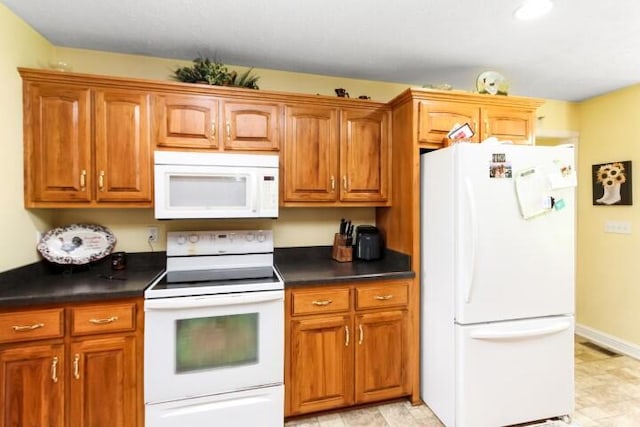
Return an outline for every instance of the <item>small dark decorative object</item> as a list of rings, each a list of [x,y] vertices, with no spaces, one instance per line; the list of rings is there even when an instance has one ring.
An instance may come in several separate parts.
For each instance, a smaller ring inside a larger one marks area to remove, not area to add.
[[[335,91],[337,96],[340,97],[345,97],[349,98],[350,97],[348,92],[343,88],[336,88]]]
[[[594,165],[592,166],[593,180],[593,205],[632,205],[632,161],[623,161]]]
[[[193,60],[193,66],[180,67],[174,71],[174,75],[172,77],[179,81],[189,83],[197,83],[222,86],[230,86],[243,87],[253,89],[259,89],[257,82],[260,77],[251,74],[253,67],[239,75],[236,71],[229,71],[227,67],[220,61],[207,58],[199,58]]]

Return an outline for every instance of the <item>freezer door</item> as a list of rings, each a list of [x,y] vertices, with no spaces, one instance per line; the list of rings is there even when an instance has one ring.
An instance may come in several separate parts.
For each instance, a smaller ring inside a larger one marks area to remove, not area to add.
[[[543,319],[512,321],[476,326],[456,326],[456,414],[455,427],[495,427],[522,423],[571,414],[574,400],[573,318],[568,315]]]
[[[525,220],[520,212],[513,175],[530,167],[550,167],[554,165],[570,165],[573,169],[574,153],[572,148],[468,144],[461,144],[453,147],[455,167],[454,224],[455,253],[454,259],[456,322],[466,324],[574,313],[575,247],[575,187],[555,188],[549,187],[544,193],[554,198],[558,206],[547,213]],[[501,160],[503,173],[491,173],[492,160]]]

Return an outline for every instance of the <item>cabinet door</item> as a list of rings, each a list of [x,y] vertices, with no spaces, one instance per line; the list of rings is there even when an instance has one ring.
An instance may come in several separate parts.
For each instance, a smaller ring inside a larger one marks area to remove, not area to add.
[[[31,84],[26,87],[25,100],[29,103],[25,107],[25,185],[26,190],[25,205],[29,207],[37,206],[37,202],[87,202],[91,200],[92,178],[90,174],[91,166],[90,90],[51,85],[39,85]]]
[[[341,114],[341,135],[340,156],[341,186],[340,197],[341,201],[380,202],[385,202],[388,198],[390,175],[390,157],[391,153],[389,139],[389,114],[384,111],[350,110],[343,110]]]
[[[11,348],[0,351],[0,427],[39,427],[43,426],[54,427],[64,427],[64,389],[65,377],[63,344],[58,345],[40,345]]]
[[[527,111],[517,111],[506,108],[492,107],[482,108],[482,118],[484,127],[482,137],[485,139],[492,136],[502,140],[509,140],[516,144],[533,144],[533,125],[535,118],[533,112]]]
[[[140,368],[136,360],[135,345],[136,338],[131,335],[98,339],[89,339],[71,343],[68,357],[70,365],[70,427],[90,426],[95,427],[133,427],[137,426],[138,394],[137,387],[141,387],[137,382],[136,369]]]
[[[223,101],[223,108],[225,130],[223,147],[227,150],[278,151],[280,146],[280,108],[278,104],[243,103]]]
[[[151,202],[151,165],[149,123],[149,94],[132,91],[115,90],[111,91],[97,91],[95,95],[95,180],[97,186],[95,199],[100,202],[104,201],[123,202]]]
[[[291,384],[287,384],[285,389],[290,405],[292,415],[342,407],[353,403],[353,336],[351,316],[347,315],[341,315],[292,320],[291,331]]]
[[[462,125],[468,123],[476,133],[471,140],[478,143],[480,140],[478,125],[480,118],[480,109],[476,106],[462,104],[433,101],[419,101],[418,124],[418,144],[427,148],[439,148],[445,146],[445,141],[449,132],[457,124]]]
[[[284,201],[317,202],[337,200],[338,136],[337,110],[330,107],[286,107],[286,131],[284,161]]]
[[[361,403],[382,400],[402,396],[409,393],[408,380],[408,315],[406,310],[397,310],[362,314],[356,316],[355,347],[356,368],[355,375],[355,398],[357,403]]]
[[[214,149],[218,147],[218,101],[214,98],[202,96],[188,96],[156,95],[154,99],[154,129],[153,133],[156,139],[156,146],[161,147],[192,148]]]

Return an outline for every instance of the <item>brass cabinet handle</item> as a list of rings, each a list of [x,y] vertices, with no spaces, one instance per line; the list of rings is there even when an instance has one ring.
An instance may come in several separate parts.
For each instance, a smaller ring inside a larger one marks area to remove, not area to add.
[[[226,124],[226,128],[227,138],[230,139],[231,139],[231,126],[229,121],[227,121]]]
[[[84,168],[81,172],[80,177],[80,182],[81,190],[83,190],[84,191],[86,187],[86,178],[87,172]]]
[[[359,340],[358,344],[361,345],[363,342],[363,328],[361,323],[359,326]]]
[[[105,172],[101,170],[99,173],[99,189],[100,191],[104,191],[104,186]]]
[[[330,179],[331,185],[331,190],[334,191],[335,191],[335,177],[332,175]]]
[[[394,297],[393,296],[392,294],[387,294],[389,295],[378,295],[374,296],[374,299],[383,301],[388,300],[389,300]]]
[[[80,379],[79,367],[79,363],[80,355],[76,353],[74,357],[73,365],[74,371],[74,378],[76,379]]]
[[[112,316],[112,317],[100,319],[90,319],[89,322],[93,324],[98,324],[96,325],[112,323],[118,320],[118,317],[116,316]]]
[[[326,306],[332,303],[332,300],[328,299],[326,300],[315,300],[311,303],[317,306]]]
[[[348,179],[346,175],[344,175],[343,178],[343,188],[344,190],[348,190]]]
[[[211,121],[211,129],[212,137],[215,137],[216,135],[216,123],[215,121]]]
[[[348,326],[345,326],[345,346],[348,347],[350,339],[349,330]]]
[[[57,383],[58,381],[57,370],[58,361],[58,357],[53,357],[51,367],[51,378],[54,383]]]
[[[15,333],[16,332],[27,332],[35,330],[44,327],[44,323],[35,323],[37,324],[29,325],[19,325],[11,326]]]

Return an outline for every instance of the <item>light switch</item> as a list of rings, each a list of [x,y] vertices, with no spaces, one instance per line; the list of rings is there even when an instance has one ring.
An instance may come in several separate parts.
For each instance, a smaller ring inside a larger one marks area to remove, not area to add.
[[[604,225],[604,229],[605,233],[629,234],[631,234],[631,221],[605,221]]]

